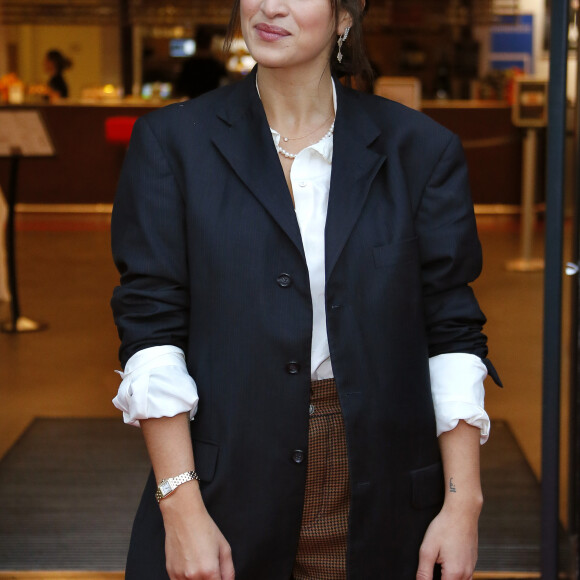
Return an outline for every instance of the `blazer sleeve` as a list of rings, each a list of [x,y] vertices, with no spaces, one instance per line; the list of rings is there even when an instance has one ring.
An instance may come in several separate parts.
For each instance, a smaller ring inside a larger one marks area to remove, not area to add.
[[[433,168],[424,189],[416,211],[415,222],[420,245],[424,305],[428,336],[430,357],[448,353],[467,353],[476,355],[481,358],[495,382],[501,384],[497,373],[488,359],[487,339],[482,330],[486,320],[469,285],[479,276],[482,266],[481,246],[478,238],[465,158],[459,137],[451,135]]]
[[[123,367],[131,356],[141,349],[154,346],[173,345],[186,351],[189,301],[186,233],[184,219],[184,201],[165,153],[146,118],[140,118],[135,125],[122,170],[114,204],[111,227],[113,257],[120,274],[120,285],[114,289],[111,305],[121,341],[119,357]]]

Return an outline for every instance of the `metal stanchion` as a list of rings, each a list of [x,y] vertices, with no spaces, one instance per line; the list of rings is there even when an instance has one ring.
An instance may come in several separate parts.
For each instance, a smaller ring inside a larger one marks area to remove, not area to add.
[[[15,208],[16,204],[19,166],[22,158],[51,157],[55,156],[55,150],[40,113],[36,110],[0,110],[0,157],[10,158],[10,173],[8,189],[8,214],[6,232],[6,242],[9,284],[11,296],[11,320],[0,327],[1,331],[11,333],[33,332],[45,329],[48,326],[21,316],[17,284],[15,236]]]
[[[19,166],[22,155],[20,150],[16,148],[12,150],[10,170],[10,176],[8,190],[8,213],[6,231],[7,262],[8,268],[9,289],[11,296],[11,319],[0,327],[1,332],[14,333],[31,332],[43,330],[48,326],[45,324],[39,323],[25,317],[21,316],[18,292],[16,260],[15,233],[15,209],[17,193],[18,175]]]
[[[506,262],[506,268],[511,271],[528,272],[540,271],[544,269],[544,260],[539,258],[533,258],[533,237],[536,220],[535,207],[535,195],[537,172],[537,145],[538,137],[536,128],[527,128],[523,143],[522,176],[521,227],[521,253],[520,258]]]
[[[512,121],[515,126],[520,127],[525,131],[522,154],[521,218],[521,245],[520,258],[507,262],[506,266],[509,271],[529,272],[540,271],[544,269],[544,260],[533,258],[533,241],[536,219],[535,202],[538,156],[538,130],[547,126],[547,110],[548,84],[546,80],[526,76],[516,78],[514,86],[514,99],[512,109]]]

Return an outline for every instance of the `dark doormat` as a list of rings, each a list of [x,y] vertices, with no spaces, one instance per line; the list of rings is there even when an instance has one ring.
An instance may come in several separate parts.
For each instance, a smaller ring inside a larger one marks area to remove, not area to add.
[[[87,570],[110,571],[123,570],[133,517],[150,467],[140,431],[124,425],[119,419],[36,419],[0,464],[0,570]],[[539,572],[540,510],[540,487],[506,423],[494,421],[490,441],[482,449],[482,475],[485,503],[480,522],[480,555],[477,569],[481,572]]]
[[[480,519],[479,534],[479,556],[477,570],[488,572],[508,572],[535,573],[539,579],[540,565],[541,520],[541,492],[540,485],[509,428],[508,424],[502,421],[493,421],[489,441],[481,448],[481,468],[484,505]],[[566,569],[566,551],[563,547],[560,554],[561,570]],[[564,547],[563,533],[561,544]]]
[[[140,429],[127,426],[120,419],[36,419],[0,463],[0,570],[87,570],[112,571],[124,569],[132,521],[150,468]]]

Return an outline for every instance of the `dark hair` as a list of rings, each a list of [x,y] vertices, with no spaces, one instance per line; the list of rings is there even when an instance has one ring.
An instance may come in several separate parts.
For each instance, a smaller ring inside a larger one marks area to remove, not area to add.
[[[347,77],[349,82],[354,77],[358,77],[367,82],[372,82],[374,74],[366,53],[363,40],[362,25],[363,18],[368,11],[368,0],[364,4],[364,0],[329,0],[335,20],[338,25],[340,10],[346,10],[352,18],[352,24],[347,41],[343,44],[342,51],[344,56],[340,64],[337,59],[338,45],[334,47],[330,61],[332,73],[340,77]],[[234,39],[240,32],[240,0],[234,0],[233,6],[224,44],[224,50],[228,52]]]
[[[72,66],[72,61],[64,56],[60,51],[56,50],[49,50],[46,54],[46,59],[50,61],[55,67],[57,73],[61,73],[66,70]]]

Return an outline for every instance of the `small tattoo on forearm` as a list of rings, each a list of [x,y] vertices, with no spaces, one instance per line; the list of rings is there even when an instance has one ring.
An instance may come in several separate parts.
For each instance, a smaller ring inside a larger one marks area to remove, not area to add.
[[[453,478],[450,478],[449,487],[449,491],[452,493],[456,493],[457,490],[455,485],[453,482]]]

